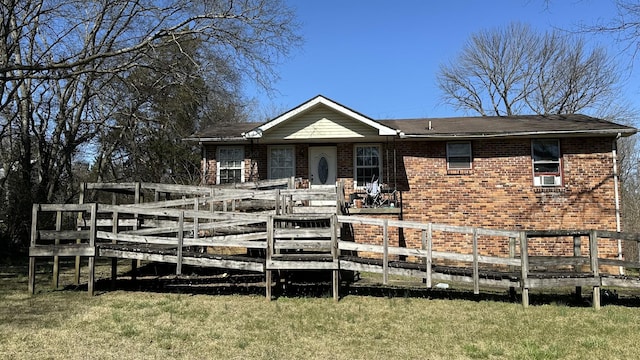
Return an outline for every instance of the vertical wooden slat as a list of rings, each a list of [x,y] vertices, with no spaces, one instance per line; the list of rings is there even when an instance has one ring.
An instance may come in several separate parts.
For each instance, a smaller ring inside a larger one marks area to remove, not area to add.
[[[111,260],[111,281],[110,286],[112,290],[116,288],[118,258],[114,256]],[[112,233],[117,234],[119,230],[119,214],[116,210],[112,214]],[[115,193],[112,196],[112,205],[117,205],[117,197]],[[116,240],[112,240],[113,245],[117,243]],[[155,195],[157,197],[157,191]]]
[[[215,190],[212,188],[211,187],[210,194],[211,199],[210,204],[210,211],[213,212],[215,211],[215,205],[213,200],[215,195]]]
[[[516,256],[516,238],[512,237],[509,237],[509,257],[510,259],[514,259]],[[509,267],[510,271],[514,271],[514,267],[512,266]]]
[[[576,257],[580,257],[581,255],[581,236],[579,235],[574,235],[573,238],[574,247],[573,250],[573,256]],[[575,289],[575,295],[576,299],[581,299],[582,297],[582,287],[580,286],[576,286]],[[574,267],[574,271],[577,272],[581,272],[581,269],[582,265],[575,265]]]
[[[198,239],[199,237],[199,218],[196,216],[194,216],[193,221],[193,239]],[[196,197],[194,200],[194,211],[199,211],[199,199]]]
[[[528,271],[529,266],[528,259],[528,240],[526,232],[522,231],[520,233],[520,239],[521,271],[521,281],[522,303],[523,307],[526,308],[529,306],[529,300],[528,277]]]
[[[74,283],[76,286],[80,284],[80,279],[81,257],[76,255],[75,261]],[[84,204],[85,197],[86,193],[86,183],[81,183],[80,187],[79,200],[79,204]],[[83,212],[78,212],[78,223],[84,223]],[[81,243],[81,239],[77,239],[75,243],[79,244]]]
[[[338,229],[337,214],[333,214],[330,219],[331,229],[331,250],[334,268],[332,272],[333,272],[332,284],[333,286],[333,297],[335,301],[339,301],[339,260],[338,237]]]
[[[280,191],[279,189],[276,189],[275,196],[275,213],[276,215],[280,215],[281,214],[280,209],[281,206]]]
[[[341,214],[342,210],[342,205],[345,204],[344,183],[345,182],[341,180],[337,182],[336,195],[336,214]]]
[[[265,268],[265,275],[266,299],[271,302],[272,294],[272,272],[269,268],[269,264],[272,258],[273,253],[274,239],[274,221],[273,216],[269,216],[267,223],[267,244],[265,253],[266,257]],[[278,194],[277,198],[280,196]]]
[[[433,285],[432,273],[433,259],[432,251],[433,249],[433,241],[432,222],[428,223],[427,236],[427,270],[427,285],[430,289]]]
[[[478,237],[477,228],[473,228],[472,253],[473,251],[473,278],[474,294],[477,295],[479,294],[479,274],[478,251]]]
[[[141,260],[132,260],[131,270],[132,274],[132,280],[135,280],[137,277],[137,270],[142,264]],[[141,198],[141,183],[137,182],[139,183],[135,183],[134,196],[134,203],[139,205]],[[138,230],[139,217],[139,213],[134,213],[134,224],[132,230]],[[167,195],[165,192],[165,198]]]
[[[111,259],[111,289],[115,289],[117,278],[117,269],[118,259],[115,257]],[[112,233],[116,235],[119,231],[119,214],[116,210],[112,214]],[[112,244],[117,244],[117,240],[112,240]]]
[[[425,251],[427,250],[427,230],[422,228],[421,233],[421,249]],[[427,287],[430,287],[428,283],[428,278],[429,276],[427,275],[428,271],[428,256],[424,256],[422,259],[422,262],[425,267],[425,276],[423,279],[423,283],[425,283]]]
[[[388,248],[389,244],[388,229],[388,220],[384,218],[383,225],[383,284],[386,285],[388,284],[388,263],[389,259]]]
[[[141,184],[140,182],[135,183],[134,197],[135,195],[134,203],[137,204],[141,203],[142,196],[141,189]]]
[[[184,232],[184,211],[179,212],[178,222],[177,245],[177,258],[176,271],[176,275],[181,275],[182,273],[183,250]]]
[[[94,296],[95,274],[95,256],[97,253],[96,245],[97,221],[97,203],[93,203],[91,206],[91,221],[89,239],[89,246],[94,249],[94,256],[89,257],[89,261],[88,268],[89,266],[88,275],[88,293],[90,296]]]
[[[509,237],[509,258],[513,260],[516,256],[516,238],[512,237]],[[515,297],[516,291],[515,287],[511,286],[510,288],[509,286],[509,294],[513,297]],[[509,266],[508,268],[510,272],[515,272],[515,266]]]
[[[52,286],[56,290],[59,286],[59,256],[54,256],[53,263]],[[56,231],[60,231],[62,228],[62,211],[56,211],[56,221],[55,228],[56,226]],[[59,245],[61,240],[57,237],[54,241],[54,245]]]
[[[35,247],[36,245],[38,235],[37,232],[38,214],[40,209],[39,204],[33,204],[32,209],[31,237],[30,242],[30,247]],[[35,292],[36,262],[36,258],[30,255],[29,260],[29,268],[28,291],[32,296]]]
[[[598,278],[599,276],[598,251],[597,244],[598,235],[596,230],[591,230],[589,236],[590,260],[591,271],[592,271],[594,278]],[[593,308],[597,310],[600,309],[600,286],[594,286],[592,296]]]

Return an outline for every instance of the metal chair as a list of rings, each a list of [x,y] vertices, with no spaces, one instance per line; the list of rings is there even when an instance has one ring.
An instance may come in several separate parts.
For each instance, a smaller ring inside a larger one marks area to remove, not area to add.
[[[382,196],[381,189],[378,179],[375,179],[375,175],[372,179],[372,182],[366,183],[365,188],[367,195],[367,204],[373,207],[377,207],[381,206],[384,200]]]

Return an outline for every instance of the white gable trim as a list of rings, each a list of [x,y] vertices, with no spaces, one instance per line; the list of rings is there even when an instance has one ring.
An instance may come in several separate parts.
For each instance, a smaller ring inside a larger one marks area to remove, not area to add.
[[[397,135],[397,131],[394,129],[381,124],[371,119],[348,108],[320,95],[319,95],[314,98],[287,112],[266,123],[251,130],[243,134],[244,137],[248,139],[261,138],[263,132],[292,118],[299,114],[304,112],[317,105],[322,104],[355,120],[363,123],[378,130],[378,135]]]

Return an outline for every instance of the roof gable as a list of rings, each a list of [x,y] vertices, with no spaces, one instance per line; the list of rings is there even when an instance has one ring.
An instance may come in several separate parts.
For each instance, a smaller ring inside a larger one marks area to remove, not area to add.
[[[289,135],[295,137],[312,135],[313,126],[323,126],[328,129],[335,130],[341,128],[347,132],[333,137],[350,137],[358,134],[357,128],[363,129],[368,128],[375,131],[375,135],[396,135],[397,131],[370,118],[346,107],[321,95],[318,95],[297,107],[243,134],[247,139],[258,138],[262,138],[264,134],[277,127],[281,128],[294,119],[303,119],[302,124],[292,126],[292,129],[298,129]],[[332,111],[335,119],[342,119],[342,121],[336,121],[325,117],[314,120],[313,116],[304,118],[303,115],[308,114],[312,111],[317,111],[321,107],[325,107]]]

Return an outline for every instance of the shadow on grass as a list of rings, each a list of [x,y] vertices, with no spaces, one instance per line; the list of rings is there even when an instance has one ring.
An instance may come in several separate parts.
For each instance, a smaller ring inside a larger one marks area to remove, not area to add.
[[[175,275],[175,265],[161,264],[150,264],[137,270],[137,279],[132,280],[130,272],[120,276],[114,284],[110,279],[97,280],[95,289],[99,294],[115,290],[148,292],[214,295],[265,295],[265,274],[207,268],[185,267],[182,276]],[[465,300],[478,302],[483,301],[510,303],[521,303],[520,294],[503,289],[482,289],[480,294],[474,294],[472,289],[451,287],[447,289],[430,288],[412,285],[385,285],[369,281],[341,281],[340,296],[364,296],[394,298],[411,298]],[[273,297],[308,297],[331,298],[331,275],[325,272],[298,272],[280,273],[274,272]],[[579,297],[565,288],[566,293],[558,293],[551,289],[540,292],[530,292],[530,306],[546,305],[554,305],[574,307],[591,307],[591,292],[585,292]],[[604,289],[601,295],[602,306],[613,305],[631,307],[640,307],[640,293],[627,292],[621,295]],[[64,290],[86,290],[86,284],[79,286],[67,286]]]

